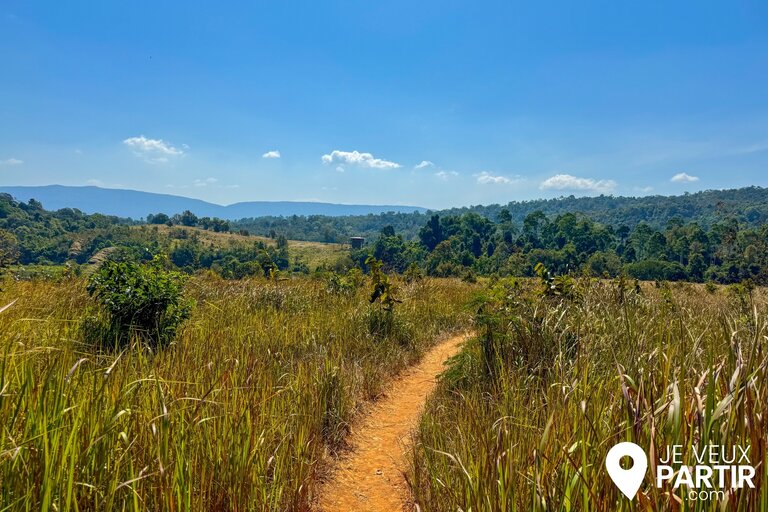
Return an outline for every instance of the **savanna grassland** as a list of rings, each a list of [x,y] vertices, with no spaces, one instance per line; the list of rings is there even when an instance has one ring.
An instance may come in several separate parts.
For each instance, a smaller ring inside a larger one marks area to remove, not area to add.
[[[192,213],[152,216],[145,224],[67,209],[49,213],[36,201],[21,203],[0,194],[0,409],[0,510],[306,510],[312,507],[330,460],[353,444],[349,433],[365,402],[379,397],[390,380],[451,332],[474,330],[471,341],[450,362],[418,423],[408,481],[421,511],[543,511],[716,510],[742,512],[768,510],[768,408],[768,321],[768,235],[762,189],[744,189],[742,201],[707,206],[702,214],[678,218],[677,211],[691,202],[688,196],[658,200],[670,208],[654,223],[644,221],[653,204],[627,221],[602,223],[569,210],[550,217],[537,210],[522,216],[502,207],[488,218],[475,212],[419,217],[424,224],[407,237],[385,222],[392,215],[366,216],[349,225],[379,235],[354,251],[338,244],[288,240],[283,221],[260,221],[258,231],[233,230],[227,220],[198,218]],[[709,500],[692,500],[686,488],[655,487],[650,474],[668,446],[680,445],[688,465],[696,449],[710,444],[749,447],[756,488],[728,491]],[[632,441],[649,452],[649,475],[633,502],[622,497],[603,466],[608,449],[622,441]],[[290,222],[310,232],[322,218],[291,218]]]
[[[417,434],[411,478],[417,503],[423,511],[489,510],[574,511],[685,510],[768,511],[766,452],[768,445],[768,377],[766,366],[768,296],[765,289],[753,289],[749,284],[723,287],[688,284],[644,283],[640,285],[622,280],[554,278],[543,271],[541,281],[501,280],[492,285],[475,304],[478,335],[452,362],[436,393],[428,403]],[[691,499],[685,484],[674,491],[669,483],[656,489],[651,472],[668,445],[683,445],[683,462],[693,465],[693,447],[709,444],[750,447],[749,460],[756,470],[754,489],[729,490],[711,500]],[[607,450],[621,441],[632,441],[649,452],[649,470],[645,482],[632,503],[610,481],[604,465]]]
[[[449,332],[466,329],[472,319],[464,305],[478,287],[455,280],[418,279],[410,283],[399,281],[394,319],[385,331],[380,328],[381,303],[370,304],[369,279],[353,272],[346,277],[224,280],[212,274],[198,274],[185,282],[184,294],[195,301],[189,316],[168,345],[151,345],[134,338],[116,347],[98,343],[89,327],[105,319],[105,313],[87,293],[85,278],[4,282],[0,296],[0,318],[0,497],[1,510],[306,510],[312,500],[319,471],[328,454],[342,448],[351,421],[363,400],[375,398],[388,378],[419,358],[427,347]]]

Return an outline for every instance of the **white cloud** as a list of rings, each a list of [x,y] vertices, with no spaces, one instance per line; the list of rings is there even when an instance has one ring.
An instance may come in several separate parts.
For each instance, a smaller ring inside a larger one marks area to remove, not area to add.
[[[435,177],[436,176],[441,179],[446,180],[450,178],[450,177],[454,177],[459,175],[459,173],[455,171],[450,171],[440,170],[435,173]]]
[[[689,175],[685,172],[676,174],[672,177],[670,181],[678,183],[687,182],[695,182],[699,181],[699,177]]]
[[[635,187],[635,191],[643,193],[649,193],[653,191],[654,190],[653,187],[649,186],[644,186],[646,187]]]
[[[402,166],[394,162],[376,158],[370,153],[363,153],[356,151],[347,152],[343,151],[335,150],[330,153],[322,156],[322,162],[326,164],[336,163],[343,164],[356,165],[362,167],[377,169],[396,169]]]
[[[597,180],[590,178],[583,178],[574,176],[567,174],[559,174],[546,179],[541,183],[540,188],[544,190],[548,189],[561,190],[574,190],[587,191],[597,193],[609,193],[615,190],[617,183],[612,180]]]
[[[14,158],[10,158],[5,160],[0,161],[0,165],[12,166],[24,164],[23,160],[18,159]]]
[[[267,152],[262,155],[262,158],[271,159],[277,159],[281,158],[281,154],[279,150],[272,150]]]
[[[485,171],[479,173],[474,175],[477,179],[477,184],[500,184],[504,185],[511,184],[517,181],[519,181],[519,177],[510,178],[505,176],[497,175],[493,175]]]
[[[235,184],[221,184],[217,178],[211,177],[203,179],[196,179],[191,182],[191,184],[166,184],[166,188],[178,189],[201,188],[206,187],[210,187],[218,189],[228,189],[239,188],[239,185]]]
[[[419,170],[421,169],[435,167],[435,165],[432,161],[423,160],[423,161],[415,166],[414,165],[414,169]]]
[[[148,162],[155,163],[165,163],[169,161],[170,157],[176,157],[184,155],[184,151],[175,147],[161,139],[149,139],[142,135],[137,137],[131,137],[124,140],[122,143],[133,149],[134,153],[138,156],[145,158]],[[184,148],[189,148],[185,144]]]
[[[344,167],[340,166],[337,166],[335,170],[339,173],[344,173],[345,171]]]
[[[209,185],[212,185],[218,182],[218,179],[211,177],[204,179],[198,179],[194,180],[193,185],[195,187],[205,187]]]

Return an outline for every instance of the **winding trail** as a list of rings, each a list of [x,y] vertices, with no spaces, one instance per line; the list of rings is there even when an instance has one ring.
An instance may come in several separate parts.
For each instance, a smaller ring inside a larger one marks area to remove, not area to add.
[[[337,461],[329,481],[321,484],[316,509],[325,512],[400,512],[409,508],[411,503],[411,496],[404,474],[408,467],[411,433],[416,426],[427,398],[436,387],[436,376],[443,371],[445,361],[458,352],[467,335],[459,335],[442,341],[425,354],[420,363],[407,369],[390,384],[384,397],[375,402],[364,417],[357,422],[350,437],[351,451]]]

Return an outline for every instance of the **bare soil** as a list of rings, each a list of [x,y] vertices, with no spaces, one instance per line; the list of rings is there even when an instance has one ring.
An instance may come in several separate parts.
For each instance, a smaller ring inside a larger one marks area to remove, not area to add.
[[[444,369],[444,362],[459,351],[461,345],[466,339],[466,334],[444,340],[430,350],[418,364],[406,370],[392,382],[384,396],[375,402],[353,428],[350,438],[351,450],[337,461],[329,479],[321,484],[316,509],[325,512],[383,512],[411,510],[412,506],[411,494],[404,475],[407,470],[411,447],[411,435],[418,422],[427,398],[435,388],[436,378]]]

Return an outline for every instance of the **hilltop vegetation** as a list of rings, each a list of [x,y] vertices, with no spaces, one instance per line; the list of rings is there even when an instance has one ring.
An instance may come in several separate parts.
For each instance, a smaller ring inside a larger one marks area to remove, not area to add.
[[[568,213],[551,218],[538,211],[528,215],[520,225],[513,222],[509,212],[502,210],[496,223],[475,213],[442,218],[434,214],[420,230],[418,241],[407,241],[391,228],[385,228],[371,245],[352,254],[355,261],[363,261],[368,253],[383,261],[387,268],[402,272],[415,265],[431,276],[460,276],[471,279],[475,275],[534,276],[536,264],[542,263],[555,274],[582,273],[597,277],[613,277],[623,274],[642,280],[684,280],[729,283],[750,279],[763,284],[768,283],[768,223],[752,228],[730,216],[706,229],[695,222],[686,223],[680,218],[671,219],[665,228],[658,230],[643,222],[631,229],[626,226],[615,229],[584,216]]]
[[[151,224],[140,224],[124,219],[96,214],[89,215],[73,209],[64,209],[53,212],[45,210],[39,202],[32,200],[27,203],[14,201],[10,196],[0,194],[0,267],[16,263],[24,265],[69,265],[77,271],[79,265],[103,261],[106,257],[139,261],[152,259],[156,255],[165,253],[176,266],[187,271],[210,269],[226,277],[234,278],[257,274],[264,275],[271,267],[283,271],[309,272],[309,264],[316,266],[329,264],[339,258],[341,249],[337,246],[306,242],[290,242],[280,235],[272,239],[251,236],[244,230],[233,233],[229,222],[215,218],[199,218],[190,212],[171,217],[161,214],[150,216]]]
[[[665,228],[670,220],[679,219],[685,223],[695,222],[705,229],[728,218],[737,220],[740,224],[754,227],[768,222],[768,189],[760,187],[748,187],[739,189],[706,191],[676,196],[618,197],[609,196],[587,197],[566,197],[525,201],[513,201],[505,205],[474,206],[423,213],[383,213],[379,215],[327,217],[317,215],[311,216],[262,217],[238,220],[233,225],[262,235],[274,230],[292,239],[326,242],[345,242],[351,235],[375,238],[384,227],[391,226],[406,240],[416,240],[421,228],[435,212],[443,217],[474,213],[497,223],[503,210],[508,212],[510,221],[519,225],[532,213],[541,212],[548,217],[569,213],[581,214],[615,229],[625,226],[631,229],[643,222],[656,230]]]
[[[765,189],[753,188],[662,199],[670,203],[660,218],[677,211],[684,214],[669,218],[663,228],[644,221],[632,225],[603,223],[583,214],[568,212],[550,216],[537,209],[518,222],[510,209],[500,208],[492,219],[473,211],[452,215],[410,216],[422,222],[413,240],[390,224],[382,227],[363,249],[347,252],[339,245],[289,241],[279,226],[270,228],[264,237],[253,236],[247,229],[217,218],[199,217],[188,211],[171,217],[161,213],[148,215],[149,224],[133,225],[128,221],[101,215],[86,215],[76,210],[45,211],[38,202],[19,203],[0,195],[0,263],[80,264],[101,259],[108,250],[112,258],[147,260],[164,252],[177,267],[189,272],[207,268],[229,278],[268,274],[272,268],[285,272],[305,273],[326,269],[346,270],[354,266],[366,270],[365,261],[370,254],[383,262],[385,270],[400,272],[410,271],[438,277],[455,276],[472,280],[476,275],[533,276],[536,264],[542,263],[555,274],[578,273],[611,278],[623,274],[642,280],[684,280],[732,283],[747,279],[762,284],[768,283],[768,225],[764,217],[765,204],[753,203],[765,195]],[[338,218],[285,218],[288,234],[316,222],[338,222]],[[353,218],[370,229],[384,219],[403,220],[399,214]],[[694,216],[686,207],[709,201],[714,197],[722,198],[721,204]],[[583,204],[626,203],[625,198],[593,198]],[[569,200],[535,202],[550,209],[569,204]]]

